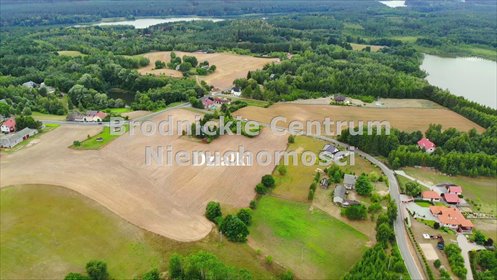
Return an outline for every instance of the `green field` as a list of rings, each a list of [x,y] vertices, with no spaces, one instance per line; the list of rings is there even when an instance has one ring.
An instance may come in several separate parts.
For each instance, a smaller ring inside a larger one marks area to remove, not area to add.
[[[102,132],[90,137],[83,141],[81,141],[79,146],[74,145],[74,144],[69,147],[75,149],[80,150],[97,150],[103,148],[103,147],[119,137],[121,135],[111,135],[109,126],[104,126]],[[129,126],[127,125],[123,127],[125,127],[125,131],[129,131]]]
[[[48,114],[37,112],[32,112],[32,117],[36,120],[50,120],[63,121],[67,118],[66,117],[65,115],[58,115]]]
[[[304,136],[297,136],[295,139],[295,143],[289,145],[287,149],[288,152],[295,151],[298,155],[298,161],[296,166],[294,166],[292,157],[289,157],[289,162],[287,168],[287,174],[283,176],[278,173],[278,171],[272,172],[276,180],[276,186],[273,192],[276,196],[282,197],[293,200],[305,202],[307,198],[309,187],[313,180],[317,168],[325,169],[317,164],[313,166],[306,166],[302,164],[300,160],[302,152],[307,151],[313,152],[317,155],[327,142]]]
[[[252,99],[244,98],[240,97],[236,97],[230,96],[229,99],[230,97],[233,101],[238,100],[246,102],[248,105],[249,106],[261,107],[265,107],[269,105],[269,103],[268,101]]]
[[[110,113],[119,114],[130,112],[133,110],[130,108],[110,108],[103,111],[109,111]]]
[[[256,209],[253,214],[253,224],[250,228],[250,238],[256,248],[260,248],[264,254],[271,255],[275,261],[293,270],[299,278],[308,279],[339,279],[360,259],[366,248],[367,237],[350,226],[316,209],[309,211],[309,204],[284,200],[269,195],[261,198]]]
[[[172,253],[188,254],[201,250],[211,252],[229,265],[244,268],[252,272],[255,279],[270,279],[274,276],[265,266],[261,257],[246,244],[237,244],[222,240],[215,231],[201,241],[185,243],[178,242],[150,233],[130,224],[95,202],[65,188],[41,185],[25,185],[2,189],[0,193],[0,216],[1,220],[0,233],[0,279],[15,278],[19,279],[62,278],[69,272],[83,272],[86,262],[92,259],[100,259],[107,263],[111,276],[115,279],[131,279],[153,268],[158,268],[162,271],[167,270],[167,261]],[[272,270],[278,269],[273,266]]]
[[[76,57],[81,56],[85,56],[85,54],[80,53],[82,52],[76,51],[58,51],[57,53],[62,56]]]

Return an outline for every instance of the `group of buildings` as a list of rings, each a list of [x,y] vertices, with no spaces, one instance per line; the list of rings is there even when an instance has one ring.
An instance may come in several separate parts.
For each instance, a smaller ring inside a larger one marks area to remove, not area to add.
[[[231,103],[231,100],[228,98],[213,96],[205,96],[201,98],[201,101],[204,108],[208,110],[215,110],[220,106],[223,104],[227,104],[227,105]]]
[[[425,201],[434,202],[439,202],[443,201],[448,204],[457,205],[461,202],[459,196],[462,195],[462,187],[457,185],[449,184],[444,184],[437,189],[442,190],[441,193],[432,190],[426,191],[421,192],[421,199]]]
[[[12,148],[28,138],[33,136],[37,134],[38,130],[35,129],[25,128],[19,131],[16,131],[16,123],[15,118],[9,118],[2,123],[0,127],[1,134],[0,137],[0,148]]]
[[[336,186],[333,195],[333,202],[338,205],[342,207],[348,207],[348,206],[360,204],[361,203],[355,200],[351,200],[347,198],[350,191],[355,189],[356,179],[357,181],[357,176],[349,174],[344,174],[343,183]]]
[[[107,113],[100,111],[88,111],[84,114],[79,112],[74,111],[69,113],[66,119],[69,121],[82,122],[101,122],[107,117]]]

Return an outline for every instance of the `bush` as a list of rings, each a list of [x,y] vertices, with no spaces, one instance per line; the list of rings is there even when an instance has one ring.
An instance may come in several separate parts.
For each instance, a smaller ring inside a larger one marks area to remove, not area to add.
[[[272,265],[273,261],[273,260],[272,256],[268,255],[269,256],[266,256],[265,260],[266,264],[271,265]]]
[[[415,182],[409,182],[405,184],[405,191],[407,195],[414,197],[419,196],[421,192],[421,186],[419,183]]]
[[[86,271],[89,277],[89,279],[94,280],[105,280],[109,279],[109,275],[107,271],[107,266],[105,262],[96,260],[95,260],[88,262],[86,265]]]
[[[251,224],[252,216],[250,211],[251,210],[243,208],[245,209],[240,209],[238,213],[237,212],[237,217],[248,226]]]
[[[75,273],[71,272],[72,273],[68,273],[65,277],[64,280],[88,280],[90,279],[86,276],[79,273]]]
[[[268,191],[268,189],[264,184],[260,183],[256,185],[255,190],[257,194],[262,195],[266,194]]]
[[[220,226],[221,231],[228,239],[229,240],[233,242],[245,242],[247,237],[249,233],[248,229],[245,223],[236,216],[231,215],[227,215],[222,222],[221,227]]]
[[[441,261],[438,259],[434,261],[434,265],[437,269],[440,268],[441,264]]]
[[[287,167],[284,165],[280,165],[279,164],[278,169],[279,174],[283,176],[287,174]]]
[[[257,207],[257,202],[255,200],[251,200],[249,206],[250,209],[255,210]]]
[[[440,223],[436,222],[433,224],[433,228],[435,229],[439,229],[440,227]]]
[[[160,274],[158,270],[159,269],[154,269],[144,274],[141,279],[144,280],[160,280]]]
[[[261,182],[265,187],[269,188],[273,188],[275,185],[275,180],[272,175],[267,174],[269,175],[264,175],[261,180]]]
[[[359,176],[356,182],[356,191],[359,195],[366,196],[370,196],[372,192],[373,188],[373,187],[367,176],[364,174],[363,174]]]
[[[220,203],[212,201],[210,201],[207,205],[205,214],[206,218],[213,222],[216,222],[217,218],[221,216],[222,218],[222,213]]]
[[[308,200],[311,201],[313,200],[315,192],[313,191],[315,190],[310,189],[308,193]]]
[[[295,143],[295,136],[294,135],[290,135],[288,138],[288,143],[290,144]]]
[[[359,205],[353,205],[343,209],[343,213],[348,219],[353,220],[363,220],[367,218],[367,210],[365,206],[361,204]]]
[[[467,271],[464,264],[464,260],[461,254],[461,249],[455,244],[450,244],[446,246],[445,247],[445,252],[447,256],[451,269],[454,274],[460,278],[464,279],[466,277]]]
[[[77,140],[73,141],[73,146],[78,147],[82,146],[81,145],[81,142]]]
[[[279,278],[281,279],[279,280],[293,280],[294,278],[294,273],[289,270],[288,269],[285,273],[281,274]]]

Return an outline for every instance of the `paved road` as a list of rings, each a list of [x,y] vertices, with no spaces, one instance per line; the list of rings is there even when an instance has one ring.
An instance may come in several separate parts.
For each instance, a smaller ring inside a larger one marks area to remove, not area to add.
[[[458,234],[457,239],[458,244],[461,249],[461,253],[464,259],[465,267],[467,270],[466,280],[472,280],[474,279],[470,265],[469,252],[473,250],[482,250],[486,249],[482,246],[472,243],[469,242],[464,234]]]

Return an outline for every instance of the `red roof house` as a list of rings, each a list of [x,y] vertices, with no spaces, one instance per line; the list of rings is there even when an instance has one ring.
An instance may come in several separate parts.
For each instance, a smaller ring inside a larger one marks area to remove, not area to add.
[[[437,206],[429,206],[430,210],[433,215],[438,218],[439,221],[442,226],[446,226],[455,229],[461,230],[470,231],[474,226],[470,220],[466,219],[458,209],[453,207]]]
[[[1,132],[6,133],[8,133],[15,132],[16,128],[16,123],[14,118],[10,118],[3,123],[0,128]]]
[[[452,194],[461,195],[462,193],[462,188],[461,186],[453,185],[451,186],[447,186],[448,193]]]
[[[422,194],[422,198],[423,200],[432,201],[440,201],[441,197],[437,192],[433,191],[423,191]]]
[[[422,139],[417,142],[418,146],[422,149],[429,153],[433,152],[435,149],[435,144],[428,139],[429,138],[423,137]]]
[[[460,200],[459,199],[458,195],[456,194],[449,193],[445,193],[444,196],[445,201],[450,204],[458,204]]]

